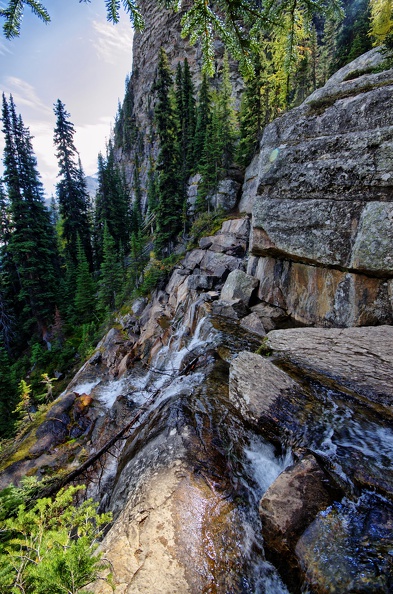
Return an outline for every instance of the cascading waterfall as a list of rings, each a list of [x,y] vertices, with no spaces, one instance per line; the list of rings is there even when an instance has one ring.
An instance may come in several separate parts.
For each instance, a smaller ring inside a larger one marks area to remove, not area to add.
[[[200,317],[192,334],[190,330],[200,315],[199,303],[194,302],[167,342],[153,357],[147,369],[137,365],[119,380],[86,383],[75,387],[75,391],[91,392],[101,407],[103,416],[109,414],[121,394],[136,411],[141,410],[143,414],[130,432],[129,445],[119,444],[118,458],[109,458],[102,476],[102,486],[118,477],[111,505],[107,494],[103,501],[118,513],[124,505],[127,481],[148,472],[148,467],[159,464],[160,456],[175,457],[187,441],[189,450],[182,455],[194,469],[193,473],[202,476],[220,505],[230,505],[231,531],[219,524],[220,534],[215,527],[202,529],[198,522],[202,551],[192,553],[195,570],[212,589],[205,591],[257,594],[284,594],[288,592],[275,568],[265,559],[258,506],[260,499],[279,474],[295,461],[292,452],[282,444],[282,450],[278,455],[276,448],[251,429],[244,427],[229,404],[223,387],[227,382],[228,362],[223,363],[226,376],[211,385],[220,345],[227,345],[231,341],[231,349],[225,351],[229,361],[244,345],[243,339],[230,334],[224,323],[207,315]],[[351,499],[346,497],[319,514],[301,542],[312,542],[316,538],[339,558],[346,559],[362,530],[367,537],[367,556],[360,568],[367,576],[372,564],[378,562],[382,571],[384,566],[379,560],[389,541],[382,526],[371,527],[367,514],[377,517],[380,513],[393,519],[389,500],[368,490],[356,491],[356,474],[352,469],[354,457],[360,456],[364,464],[374,471],[392,473],[393,445],[393,428],[379,425],[377,415],[361,407],[349,408],[340,394],[315,388],[315,395],[319,403],[318,412],[310,416],[300,441],[318,457],[328,461],[335,476],[358,495]],[[347,533],[346,540],[331,544],[336,528]],[[118,462],[122,458],[122,465],[130,466],[129,480],[119,473]],[[344,570],[337,560],[337,571],[332,571],[332,580],[338,579]],[[150,434],[163,435],[156,444],[149,449]],[[207,498],[198,512],[205,516],[210,505]],[[222,565],[233,564],[226,577],[222,577]],[[195,539],[195,526],[187,535],[185,541]],[[182,436],[174,447],[168,444]],[[227,543],[222,549],[221,539]],[[234,549],[227,559],[227,551]]]

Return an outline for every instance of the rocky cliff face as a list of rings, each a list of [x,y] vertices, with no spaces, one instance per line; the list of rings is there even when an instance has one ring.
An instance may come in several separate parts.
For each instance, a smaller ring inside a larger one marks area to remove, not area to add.
[[[247,173],[240,209],[252,212],[253,226],[248,271],[261,280],[259,298],[268,303],[285,309],[298,323],[340,327],[392,323],[392,271],[393,256],[391,247],[393,182],[392,124],[393,80],[391,71],[369,74],[370,70],[380,61],[378,52],[372,51],[341,70],[327,84],[309,97],[304,104],[279,118],[266,128],[259,152]]]
[[[117,157],[125,171],[129,187],[133,187],[135,160],[135,152],[138,152],[139,171],[143,201],[145,207],[148,183],[147,175],[150,165],[150,159],[156,160],[158,153],[158,146],[155,132],[154,119],[154,96],[152,91],[157,69],[160,48],[164,49],[167,54],[170,67],[175,72],[177,64],[187,58],[196,91],[198,91],[202,78],[202,54],[199,42],[191,47],[188,40],[181,37],[181,18],[189,4],[186,2],[178,13],[164,9],[163,5],[152,0],[142,0],[139,4],[145,23],[145,30],[140,33],[135,33],[133,45],[133,57],[132,72],[129,84],[129,91],[133,98],[133,108],[130,118],[137,131],[135,138],[135,145],[130,152],[125,151],[120,147],[117,152]],[[243,83],[238,71],[236,62],[230,61],[231,82],[235,101],[239,105]],[[214,86],[218,85],[220,78],[220,72],[224,50],[222,43],[217,41],[215,45],[216,58],[215,63],[215,75],[210,82]]]
[[[247,172],[239,213],[225,221],[217,235],[206,237],[176,266],[166,284],[148,300],[139,299],[106,336],[63,394],[24,439],[24,454],[15,455],[1,474],[2,486],[28,472],[44,477],[60,469],[69,471],[69,479],[87,483],[88,492],[115,515],[101,547],[113,568],[116,594],[209,592],[345,594],[349,592],[392,592],[393,584],[392,548],[393,500],[393,334],[390,295],[393,251],[390,242],[393,126],[388,108],[393,96],[392,71],[362,74],[378,56],[374,52],[341,71],[302,105],[267,127],[260,152]],[[111,587],[102,580],[93,585],[96,594],[110,594]]]

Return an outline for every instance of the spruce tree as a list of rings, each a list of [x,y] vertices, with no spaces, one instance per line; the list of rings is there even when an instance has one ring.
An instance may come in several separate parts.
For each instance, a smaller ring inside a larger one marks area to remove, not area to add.
[[[44,204],[43,190],[38,171],[29,131],[24,125],[21,116],[17,116],[14,102],[12,97],[7,101],[3,93],[2,119],[5,138],[4,161],[5,172],[4,177],[8,194],[10,222],[7,249],[9,259],[7,272],[10,295],[14,294],[15,312],[19,327],[29,334],[37,330],[41,337],[45,338],[54,313],[56,301],[56,248],[53,229],[51,225],[49,213]]]
[[[109,231],[108,227],[106,224],[104,228],[103,249],[103,258],[100,270],[101,275],[99,280],[98,301],[98,309],[104,312],[112,311],[117,304],[118,298],[121,292],[123,281],[123,272],[119,257],[115,249],[115,242]]]
[[[236,160],[240,165],[247,166],[254,155],[256,151],[264,122],[264,110],[263,97],[261,83],[261,69],[258,62],[255,68],[255,70],[246,81],[241,103],[239,119],[240,121],[240,139],[236,151]]]
[[[96,194],[94,216],[94,248],[96,268],[99,269],[102,261],[102,254],[105,223],[108,227],[109,231],[115,242],[115,248],[118,254],[129,242],[131,222],[129,208],[129,196],[124,178],[115,160],[113,143],[110,141],[107,148],[106,158],[100,153],[98,157],[98,180],[99,186]]]
[[[178,62],[176,73],[175,95],[176,103],[176,116],[178,123],[178,142],[180,153],[180,175],[181,189],[183,196],[184,204],[186,204],[187,196],[187,184],[193,168],[193,143],[195,131],[195,117],[196,119],[194,89],[189,65],[187,59],[185,59],[183,68]]]
[[[178,136],[177,126],[171,94],[172,88],[172,77],[165,51],[161,48],[156,80],[154,87],[157,97],[157,103],[155,109],[155,118],[160,145],[157,168],[158,176],[158,199],[156,207],[156,248],[159,254],[170,248],[170,244],[178,234],[182,227],[183,196],[181,190],[180,161],[179,148],[177,140]]]
[[[194,164],[193,169],[194,173],[198,173],[204,149],[210,119],[211,105],[211,99],[207,76],[205,73],[203,77],[199,95],[198,105],[196,111],[196,125],[193,146],[193,162]]]
[[[65,252],[76,265],[78,259],[77,254],[77,237],[79,236],[91,268],[92,264],[92,255],[89,216],[89,200],[84,176],[78,153],[75,147],[73,138],[75,133],[74,125],[69,120],[70,115],[66,110],[64,105],[59,98],[54,106],[54,112],[56,116],[56,126],[54,132],[54,143],[56,147],[56,156],[58,160],[60,180],[57,185],[57,192],[60,214],[62,218],[62,231],[65,244]]]
[[[76,279],[76,284],[74,304],[75,320],[85,325],[94,319],[96,294],[95,284],[89,270],[89,266],[82,243],[79,237],[77,237],[77,256]]]

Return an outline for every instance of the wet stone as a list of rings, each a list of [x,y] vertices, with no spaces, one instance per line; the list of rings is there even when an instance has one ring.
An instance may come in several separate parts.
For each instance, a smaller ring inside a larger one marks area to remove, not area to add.
[[[326,474],[322,470],[313,456],[309,455],[280,474],[261,499],[259,510],[262,520],[263,534],[267,556],[280,570],[288,585],[299,588],[300,584],[300,573],[295,550],[298,539],[304,531],[314,520],[318,512],[326,509],[334,500],[334,495],[342,496],[329,484]]]
[[[393,549],[393,507],[389,502],[372,493],[366,493],[356,502],[344,500],[340,503],[336,503],[324,512],[320,513],[316,519],[300,538],[296,548],[296,552],[304,575],[305,585],[315,594],[346,594],[350,592],[387,594],[393,591],[393,559],[391,553]]]

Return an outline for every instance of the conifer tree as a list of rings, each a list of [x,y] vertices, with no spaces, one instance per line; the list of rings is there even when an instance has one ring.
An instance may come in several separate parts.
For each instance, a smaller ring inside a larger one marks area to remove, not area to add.
[[[5,138],[4,161],[5,172],[4,177],[8,192],[10,222],[7,249],[9,258],[7,271],[9,288],[15,299],[15,311],[18,321],[18,326],[28,333],[37,329],[41,337],[45,337],[54,312],[56,300],[56,249],[53,230],[43,197],[43,188],[40,180],[29,131],[24,125],[21,116],[17,116],[12,96],[8,102],[3,94],[2,119]]]
[[[114,128],[116,145],[118,147],[122,147],[125,151],[130,152],[136,142],[138,134],[138,129],[134,112],[134,98],[132,82],[132,78],[127,75],[125,83],[125,95],[122,104],[119,106]]]
[[[136,152],[135,155],[134,167],[133,176],[133,193],[134,197],[132,205],[131,220],[131,232],[137,234],[141,227],[143,218],[142,213],[142,191],[140,177],[140,166],[138,152]]]
[[[11,253],[9,252],[10,228],[11,224],[8,198],[5,192],[2,180],[0,180],[0,344],[3,344],[9,355],[11,352],[13,339],[15,335],[14,329],[15,321],[12,304],[15,297],[15,291],[12,287],[11,282],[14,270]]]
[[[238,135],[237,126],[237,116],[233,107],[232,88],[230,80],[230,72],[229,67],[228,56],[225,52],[221,74],[221,83],[217,103],[217,108],[219,121],[220,149],[222,154],[220,166],[223,170],[227,170],[233,161],[235,144]]]
[[[196,109],[195,90],[188,61],[185,57],[183,67],[183,107],[184,111],[183,120],[183,146],[186,162],[186,173],[187,177],[191,174],[193,166],[193,145],[196,123]]]
[[[0,437],[3,438],[12,435],[15,418],[13,412],[17,404],[18,399],[16,378],[11,367],[11,362],[7,351],[0,344]]]
[[[57,192],[60,214],[62,218],[62,231],[65,242],[65,249],[67,254],[76,265],[77,262],[77,237],[79,237],[84,249],[89,265],[92,266],[92,255],[89,216],[89,200],[84,176],[78,153],[75,147],[73,138],[75,133],[74,125],[69,120],[70,115],[66,110],[64,104],[58,99],[54,106],[54,112],[56,116],[56,126],[54,132],[54,143],[56,147],[56,156],[58,160],[60,180],[57,185]]]
[[[236,160],[240,165],[247,166],[254,155],[260,138],[262,129],[265,123],[264,118],[265,113],[263,100],[264,96],[261,84],[261,67],[258,62],[254,71],[245,82],[245,88],[243,92],[239,116],[240,124],[240,139],[236,151]]]
[[[193,168],[193,145],[196,120],[194,88],[187,58],[183,66],[178,62],[176,73],[175,95],[176,101],[176,114],[178,122],[178,141],[180,152],[181,180],[182,190],[184,197],[184,201],[186,201],[186,196],[187,182]]]
[[[129,209],[129,200],[128,193],[125,181],[119,168],[115,161],[113,144],[111,140],[108,144],[106,158],[100,153],[98,157],[98,180],[99,186],[97,191],[95,200],[94,223],[94,239],[96,267],[99,269],[102,261],[102,250],[105,224],[107,225],[110,233],[115,242],[115,249],[119,254],[123,246],[128,246],[129,240],[131,223]]]
[[[117,304],[117,300],[121,292],[123,281],[123,272],[119,257],[115,249],[115,243],[113,237],[111,236],[107,224],[104,228],[103,249],[103,258],[100,270],[101,275],[99,283],[98,298],[98,309],[105,312],[113,310]]]
[[[155,109],[155,118],[160,145],[157,168],[158,176],[158,198],[156,208],[156,247],[159,253],[170,247],[169,245],[178,234],[182,227],[183,196],[181,190],[180,171],[180,161],[176,120],[171,94],[172,88],[172,77],[165,51],[161,48],[156,80],[154,87],[157,97],[157,103]]]
[[[74,304],[75,317],[77,321],[83,324],[89,323],[93,320],[95,311],[95,301],[96,297],[95,284],[89,270],[89,265],[80,238],[77,236],[77,256],[76,279],[76,284]]]
[[[372,36],[370,36],[370,7],[372,3],[368,0],[343,0],[343,7],[346,15],[341,19],[336,42],[336,48],[334,60],[330,74],[332,74],[344,65],[371,49],[372,45]]]
[[[208,127],[210,121],[211,101],[210,93],[207,76],[205,73],[203,77],[199,95],[198,105],[196,111],[196,125],[193,146],[193,153],[194,171],[195,173],[199,171],[206,139]]]
[[[199,170],[202,175],[202,182],[198,189],[198,195],[197,206],[198,210],[204,210],[204,199],[209,193],[215,189],[234,159],[234,155],[235,143],[237,135],[237,119],[232,103],[232,87],[230,82],[228,58],[225,54],[223,63],[221,83],[219,91],[213,94],[210,110],[210,115],[206,130],[204,144],[201,157],[199,163]]]

